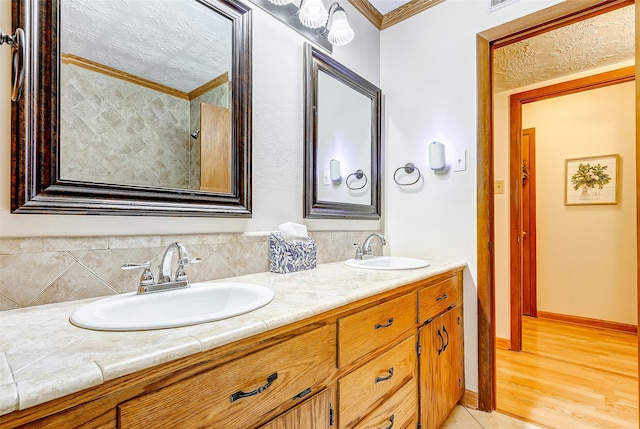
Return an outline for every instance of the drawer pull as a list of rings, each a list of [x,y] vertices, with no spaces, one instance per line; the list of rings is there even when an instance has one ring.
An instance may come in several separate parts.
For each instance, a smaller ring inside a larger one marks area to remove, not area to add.
[[[383,328],[391,327],[394,321],[394,318],[389,318],[388,322],[385,324],[376,324],[374,327],[375,331],[376,330]]]
[[[250,392],[239,391],[235,393],[230,396],[230,402],[234,402],[242,398],[257,395],[265,391],[277,378],[277,373],[273,373],[267,378],[267,383]]]
[[[392,378],[394,372],[394,368],[392,366],[388,371],[388,375],[386,376],[382,376],[376,377],[375,382],[376,384],[383,381],[386,381]]]
[[[447,339],[446,343],[444,345],[443,352],[448,347],[450,340],[450,338],[445,326],[443,325],[442,327],[443,331],[446,335]]]
[[[307,395],[311,393],[312,391],[311,387],[308,387],[308,388],[299,393],[293,397],[292,396],[292,400],[295,400],[300,399]]]
[[[390,424],[385,428],[383,429],[389,429],[393,428],[394,422],[394,420],[395,418],[393,414],[389,419]]]
[[[444,338],[439,328],[437,331],[437,335],[440,339],[441,348],[440,346],[437,351],[439,356],[445,349],[445,343]]]
[[[444,295],[438,296],[436,298],[437,303],[439,301],[446,300],[448,297],[446,293],[442,294]]]

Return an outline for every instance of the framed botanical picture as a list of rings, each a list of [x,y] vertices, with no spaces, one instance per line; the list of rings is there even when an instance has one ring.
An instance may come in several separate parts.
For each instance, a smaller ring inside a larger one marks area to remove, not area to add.
[[[565,164],[565,205],[618,204],[618,174],[620,157],[616,154],[600,156],[566,159]]]

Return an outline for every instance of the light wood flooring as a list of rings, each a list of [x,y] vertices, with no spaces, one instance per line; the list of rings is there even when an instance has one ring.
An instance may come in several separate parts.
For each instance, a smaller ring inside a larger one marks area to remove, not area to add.
[[[587,327],[551,320],[523,317],[523,351],[517,352],[501,349],[497,349],[497,408],[499,412],[514,416],[543,427],[592,429],[599,428],[638,428],[638,348],[637,335],[610,330]]]

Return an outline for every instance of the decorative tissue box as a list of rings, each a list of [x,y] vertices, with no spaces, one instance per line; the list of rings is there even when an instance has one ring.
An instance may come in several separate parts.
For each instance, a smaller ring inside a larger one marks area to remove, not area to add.
[[[270,271],[277,273],[286,273],[304,270],[315,269],[316,265],[316,243],[310,236],[305,239],[285,241],[280,232],[272,232],[269,237]]]

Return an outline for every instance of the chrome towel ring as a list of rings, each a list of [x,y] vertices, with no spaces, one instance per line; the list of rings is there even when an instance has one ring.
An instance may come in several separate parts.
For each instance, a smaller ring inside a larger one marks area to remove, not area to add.
[[[416,184],[420,180],[421,176],[420,170],[414,164],[409,162],[404,166],[396,169],[393,176],[394,182],[400,186],[408,186]],[[411,182],[406,183],[402,183],[398,181],[397,175],[402,169],[408,175],[417,172],[417,176],[415,180]]]
[[[368,179],[366,175],[361,168],[352,173],[346,177],[345,183],[348,188],[352,190],[358,190],[362,189],[367,185],[368,181]],[[349,181],[351,177],[355,177],[351,180],[351,183],[356,180],[360,180],[364,177],[364,183],[359,187],[352,187]]]
[[[12,62],[12,91],[11,100],[17,102],[20,98],[24,81],[26,52],[25,35],[23,29],[18,28],[13,36],[3,33],[0,28],[0,45],[5,43],[11,46],[13,51]]]

